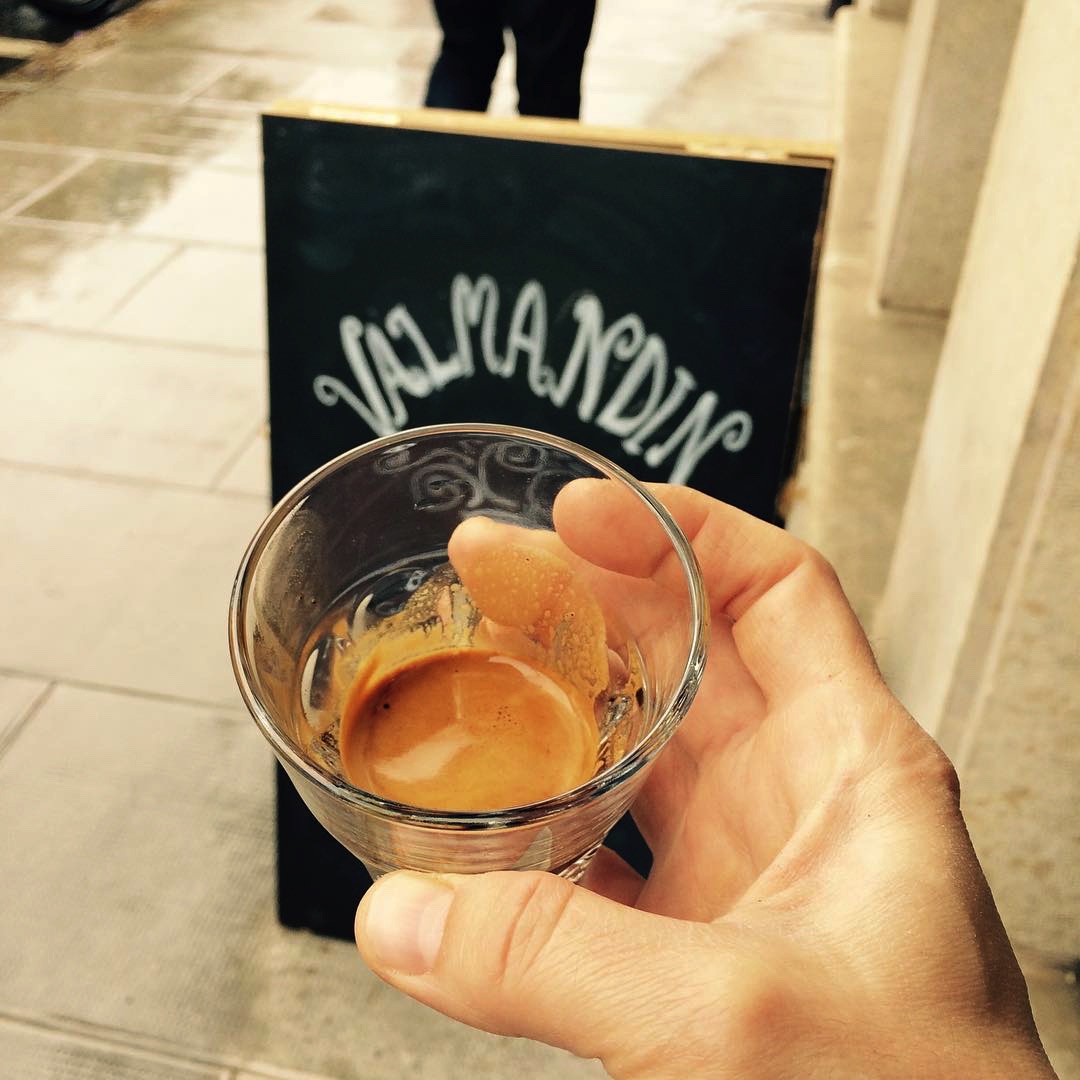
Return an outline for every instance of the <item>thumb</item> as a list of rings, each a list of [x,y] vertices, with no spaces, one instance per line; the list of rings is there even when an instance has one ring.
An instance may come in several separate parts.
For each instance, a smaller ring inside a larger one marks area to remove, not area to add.
[[[518,872],[435,876],[399,871],[379,880],[362,900],[356,919],[357,944],[368,965],[384,980],[444,1014],[496,1034],[524,1036],[567,1049],[585,1058],[601,1058],[612,1075],[633,1074],[647,1066],[646,1058],[671,1061],[670,1048],[683,1036],[673,1018],[695,1012],[693,1003],[718,991],[717,966],[708,940],[712,927],[674,920],[628,908],[550,874]]]

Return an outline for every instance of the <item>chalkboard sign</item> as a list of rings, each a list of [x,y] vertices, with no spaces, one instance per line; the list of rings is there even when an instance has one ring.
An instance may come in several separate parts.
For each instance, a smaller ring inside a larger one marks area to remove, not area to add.
[[[324,461],[371,438],[408,427],[447,421],[493,421],[550,431],[592,447],[643,479],[686,483],[771,520],[790,449],[808,302],[829,172],[827,149],[595,129],[556,121],[497,121],[481,116],[426,111],[403,115],[297,106],[264,117],[272,477],[275,500]],[[347,936],[362,871],[313,823],[285,780],[279,779],[279,896],[283,922]],[[318,879],[338,882],[320,897],[311,892]]]

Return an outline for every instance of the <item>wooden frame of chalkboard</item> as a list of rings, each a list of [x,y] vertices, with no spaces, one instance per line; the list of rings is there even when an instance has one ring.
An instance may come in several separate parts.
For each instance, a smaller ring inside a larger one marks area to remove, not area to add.
[[[813,167],[831,168],[836,154],[836,144],[827,141],[795,140],[662,129],[615,127],[538,117],[496,117],[480,113],[438,109],[384,109],[284,99],[276,104],[263,115],[328,121],[493,138],[716,157],[748,161],[768,161]]]
[[[275,500],[330,457],[390,431],[439,422],[493,421],[546,430],[589,446],[645,480],[687,483],[762,517],[775,520],[777,495],[791,465],[800,424],[801,375],[832,154],[831,145],[586,126],[567,121],[492,117],[434,110],[389,111],[287,102],[263,117],[266,204],[272,485]],[[281,922],[348,938],[355,901],[366,880],[361,867],[316,824],[280,771],[278,779],[278,897]],[[643,869],[649,852],[626,821],[613,845]]]

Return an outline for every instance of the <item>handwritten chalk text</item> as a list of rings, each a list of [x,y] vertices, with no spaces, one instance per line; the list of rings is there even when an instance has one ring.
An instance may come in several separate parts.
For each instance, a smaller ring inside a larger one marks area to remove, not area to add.
[[[733,454],[746,447],[754,427],[749,413],[735,409],[717,417],[719,397],[712,389],[697,394],[697,379],[684,366],[670,366],[664,339],[647,331],[640,316],[629,312],[606,325],[601,300],[587,291],[576,298],[571,309],[577,331],[561,369],[550,365],[548,355],[548,303],[543,285],[529,279],[515,296],[505,337],[497,342],[500,290],[493,277],[456,274],[450,286],[450,308],[455,350],[445,358],[439,358],[404,304],[397,304],[386,313],[381,326],[346,314],[339,322],[341,344],[354,384],[326,373],[315,378],[313,389],[318,400],[329,407],[344,402],[380,437],[409,426],[408,399],[424,399],[456,380],[473,378],[480,367],[503,380],[521,376],[532,394],[562,409],[574,408],[578,418],[620,439],[626,454],[642,457],[650,467],[669,466],[671,483],[687,483],[697,465],[716,444]]]

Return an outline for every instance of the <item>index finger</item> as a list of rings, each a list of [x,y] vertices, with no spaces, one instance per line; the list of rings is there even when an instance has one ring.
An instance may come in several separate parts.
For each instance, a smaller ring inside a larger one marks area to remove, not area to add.
[[[713,614],[730,618],[739,654],[771,704],[809,690],[842,674],[880,679],[867,640],[831,567],[816,550],[782,530],[692,489],[668,485],[647,485],[688,537],[698,558]],[[682,571],[670,544],[652,522],[650,509],[629,491],[607,480],[579,479],[566,486],[555,501],[554,518],[557,531],[569,548],[590,561],[624,574],[650,578],[673,589],[682,588]]]

